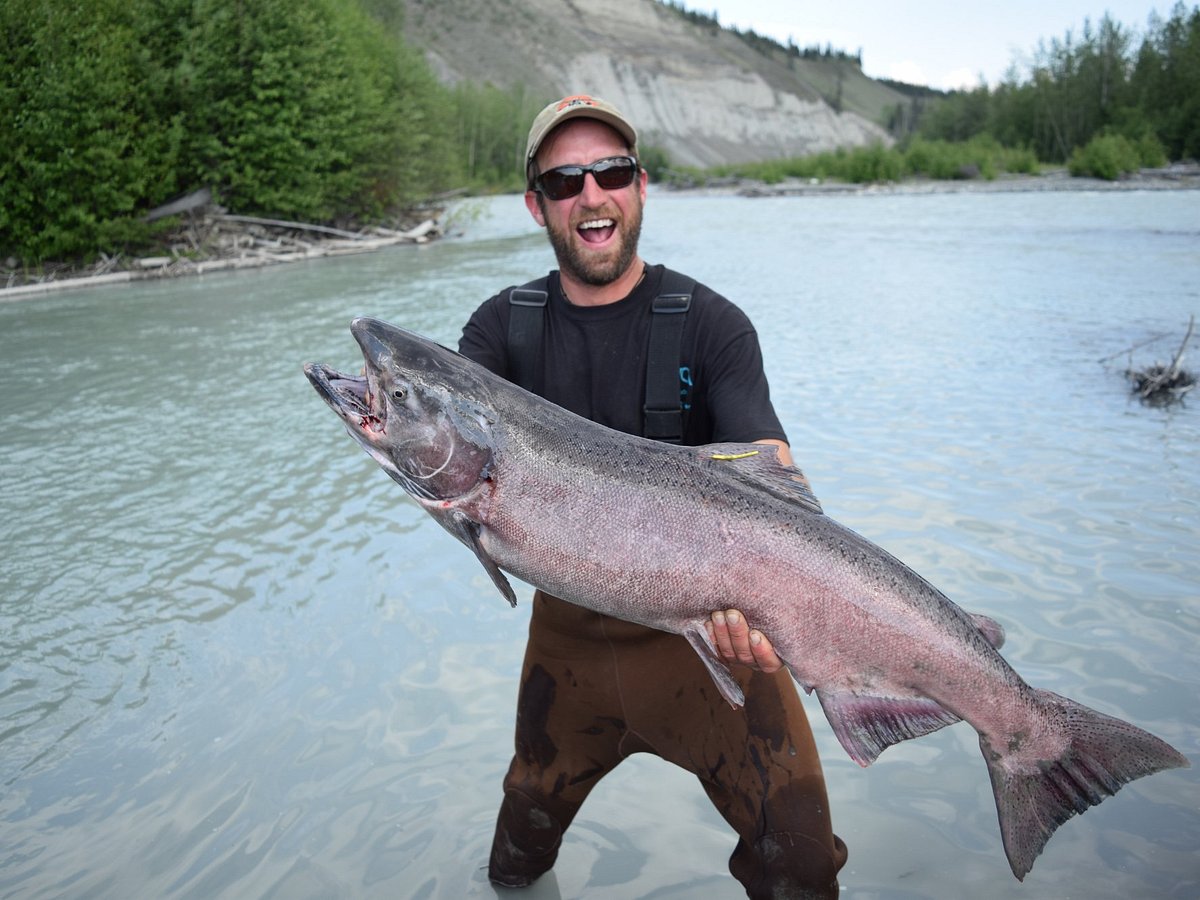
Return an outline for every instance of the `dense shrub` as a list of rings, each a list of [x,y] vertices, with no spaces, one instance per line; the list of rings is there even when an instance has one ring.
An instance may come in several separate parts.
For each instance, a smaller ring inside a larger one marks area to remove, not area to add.
[[[1090,176],[1114,181],[1122,176],[1134,172],[1143,167],[1162,166],[1165,161],[1165,153],[1160,142],[1153,135],[1146,135],[1137,140],[1131,140],[1123,135],[1110,133],[1094,137],[1086,146],[1075,149],[1068,166],[1070,173],[1075,176]]]
[[[145,238],[144,212],[180,194],[204,186],[213,187],[222,203],[236,211],[326,222],[376,216],[446,183],[454,166],[445,96],[421,59],[367,16],[355,0],[47,0],[0,0],[0,111],[9,127],[0,148],[0,252],[29,262],[110,251]]]
[[[1139,159],[1136,149],[1125,137],[1118,135],[1106,135],[1095,138],[1083,147],[1077,148],[1069,161],[1069,172],[1075,176],[1088,176],[1111,180],[1116,180],[1122,175],[1135,171],[1139,166]]]
[[[181,137],[177,122],[157,117],[148,83],[161,73],[143,51],[136,4],[122,0],[95,0],[90,4],[4,0],[0,5],[0,85],[0,115],[6,124],[4,141],[0,141],[0,253],[33,259],[84,252],[143,237],[146,231],[134,215],[148,198],[172,190]]]

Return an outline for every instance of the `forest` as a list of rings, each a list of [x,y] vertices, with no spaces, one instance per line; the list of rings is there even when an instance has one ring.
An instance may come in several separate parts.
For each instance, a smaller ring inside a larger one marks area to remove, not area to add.
[[[519,190],[518,162],[529,120],[548,99],[521,87],[438,83],[419,50],[405,44],[398,3],[383,0],[39,0],[0,0],[0,114],[8,125],[0,150],[0,259],[33,267],[46,260],[79,259],[150,245],[165,223],[144,221],[149,209],[206,186],[232,211],[344,226],[387,221],[405,207],[449,189]],[[889,124],[898,149],[869,148],[841,157],[855,161],[854,180],[889,178],[923,170],[888,155],[900,153],[927,160],[925,175],[954,178],[963,171],[957,147],[985,148],[1002,166],[1030,170],[1042,163],[1070,164],[1073,172],[1111,177],[1147,165],[1200,156],[1200,8],[1177,4],[1167,20],[1153,22],[1141,38],[1109,18],[1039,47],[1027,72],[1013,68],[1001,85],[942,95],[920,89],[894,110]],[[644,161],[654,177],[671,169],[663,151],[648,146]]]
[[[1163,157],[1172,160],[1200,158],[1200,7],[1188,8],[1177,2],[1168,20],[1154,20],[1139,43],[1131,31],[1106,15],[1096,25],[1086,21],[1080,33],[1040,43],[1025,71],[1013,64],[1001,85],[954,93],[915,112],[898,107],[890,127],[915,132],[926,139],[961,141],[988,134],[1006,148],[1027,147],[1040,161],[1065,163],[1095,139],[1122,140],[1135,147],[1159,145]]]

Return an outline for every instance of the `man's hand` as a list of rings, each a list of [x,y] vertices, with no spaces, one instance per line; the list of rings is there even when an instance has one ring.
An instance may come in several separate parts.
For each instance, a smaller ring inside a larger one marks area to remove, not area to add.
[[[745,617],[736,609],[713,612],[705,626],[722,660],[729,664],[739,663],[769,674],[781,669],[784,663],[776,654],[771,644],[761,632],[750,629]]]

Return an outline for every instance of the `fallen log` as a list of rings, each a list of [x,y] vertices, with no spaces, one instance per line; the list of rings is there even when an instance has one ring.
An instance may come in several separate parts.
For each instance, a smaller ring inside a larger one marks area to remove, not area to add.
[[[361,234],[316,224],[226,213],[214,216],[216,220],[260,225],[279,228],[284,228],[309,231],[354,240],[362,240],[363,236]]]

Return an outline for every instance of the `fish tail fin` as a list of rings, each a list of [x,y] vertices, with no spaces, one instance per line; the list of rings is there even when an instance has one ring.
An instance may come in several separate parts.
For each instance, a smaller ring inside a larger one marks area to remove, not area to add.
[[[1165,769],[1190,766],[1189,760],[1164,741],[1124,721],[1100,713],[1068,699],[1046,691],[1034,691],[1038,703],[1048,708],[1049,716],[1066,739],[1066,747],[1055,759],[1034,758],[1017,748],[1009,750],[991,746],[982,734],[980,742],[992,782],[1004,848],[1016,879],[1023,880],[1054,831],[1069,818],[1096,805],[1132,781]]]

